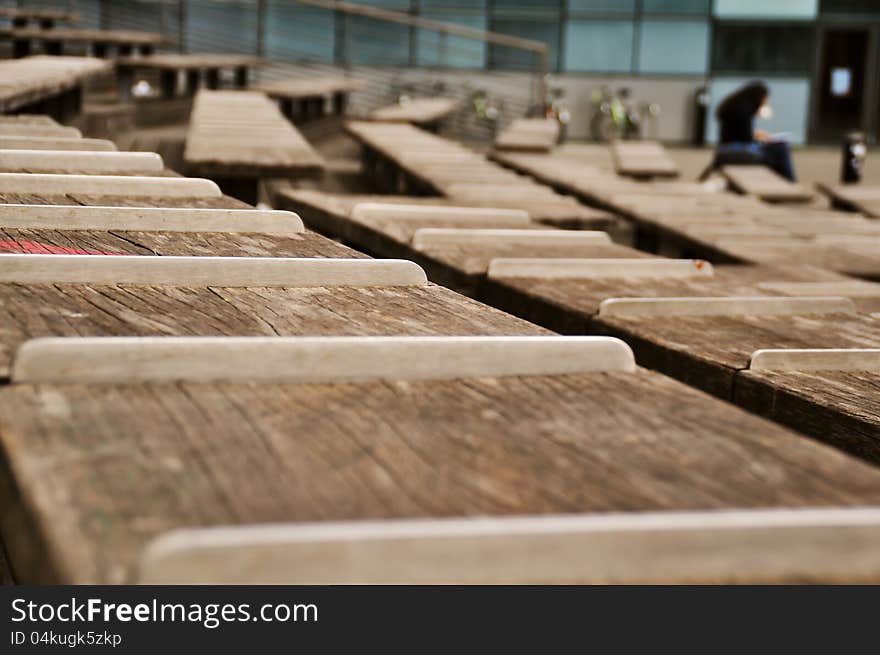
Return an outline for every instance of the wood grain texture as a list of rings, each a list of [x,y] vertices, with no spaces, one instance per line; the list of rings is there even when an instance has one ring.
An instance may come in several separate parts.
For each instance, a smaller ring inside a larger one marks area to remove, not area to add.
[[[289,99],[293,100],[298,99],[320,97],[332,94],[342,93],[347,94],[362,90],[367,87],[367,81],[355,78],[333,77],[321,76],[323,77],[285,79],[257,85],[255,89],[261,91],[271,98]]]
[[[145,541],[171,528],[261,522],[536,514],[631,510],[863,505],[880,502],[880,472],[651,372],[347,385],[202,385],[6,387],[0,411],[0,434],[20,500],[20,515],[31,519],[33,530],[19,532],[11,553],[47,553],[21,572],[24,580],[37,578],[79,582],[118,582],[126,580]]]
[[[132,57],[119,57],[114,61],[117,67],[139,70],[191,70],[251,67],[261,64],[261,59],[255,56],[245,55],[205,53],[186,54],[170,53],[163,53],[146,56]]]
[[[675,177],[679,175],[678,167],[660,143],[652,141],[625,141],[615,140],[610,146],[613,161],[618,174],[636,177]]]
[[[714,296],[775,295],[774,291],[759,287],[760,283],[767,280],[792,281],[841,280],[839,275],[811,267],[781,267],[716,265],[712,276],[673,279],[653,278],[587,278],[579,279],[503,278],[489,279],[484,283],[479,297],[490,304],[559,332],[570,334],[583,334],[588,327],[601,302],[609,298],[622,297]],[[616,251],[611,257],[648,256],[630,249],[630,256]]]
[[[41,41],[80,43],[102,43],[126,45],[159,45],[165,42],[166,38],[161,34],[152,32],[129,30],[111,30],[89,29],[55,28],[48,30],[37,28],[18,28],[2,27],[0,31],[0,37]]]
[[[191,115],[184,153],[184,161],[197,174],[246,178],[306,176],[319,174],[324,167],[324,161],[293,125],[288,122],[274,103],[261,93],[244,91],[200,91],[196,97]]]
[[[6,377],[12,355],[21,343],[29,338],[55,336],[261,336],[454,335],[512,335],[547,334],[545,330],[439,287],[372,287],[252,288],[111,286],[2,284],[0,288],[0,377]]]
[[[369,115],[372,120],[387,122],[412,123],[416,125],[428,125],[441,120],[454,112],[460,104],[457,99],[437,97],[433,98],[416,98],[409,99],[406,103],[398,103],[377,109]]]
[[[557,193],[547,186],[535,183],[522,175],[512,174],[493,162],[461,145],[410,125],[387,123],[350,122],[345,125],[348,133],[363,145],[368,166],[365,172],[384,188],[397,186],[402,179],[424,191],[445,197],[460,204],[473,206],[522,209],[528,211],[533,220],[569,227],[594,227],[603,222],[607,225],[611,218],[607,213],[585,207],[572,198]]]
[[[84,57],[66,57],[34,56],[0,62],[0,112],[10,112],[16,109],[62,93],[80,84],[85,80],[97,74],[107,72],[112,68],[110,62]],[[27,33],[29,38],[39,38],[46,35],[48,31],[37,29],[21,31]],[[8,36],[14,31],[8,28],[0,28],[0,36]],[[51,126],[41,126],[47,131]]]
[[[724,398],[732,399],[736,372],[746,368],[753,351],[766,348],[874,348],[880,346],[880,323],[870,317],[842,314],[806,314],[799,316],[679,317],[623,318],[596,318],[592,324],[594,332],[620,337],[633,347],[638,362]]]
[[[733,188],[743,193],[756,196],[764,200],[772,202],[800,202],[812,200],[813,194],[801,185],[787,180],[766,166],[729,165],[721,168],[721,172]]]
[[[747,409],[876,464],[880,464],[880,375],[875,371],[768,371],[744,370],[736,376],[734,401]]]
[[[860,184],[837,185],[821,183],[815,184],[819,191],[827,195],[832,201],[836,205],[874,217],[880,216],[880,190],[875,186]]]
[[[0,253],[30,253],[63,254],[66,250],[87,252],[140,255],[245,257],[306,257],[361,258],[365,255],[311,232],[305,232],[285,237],[252,233],[130,231],[118,230],[101,231],[95,230],[41,230],[0,228]]]

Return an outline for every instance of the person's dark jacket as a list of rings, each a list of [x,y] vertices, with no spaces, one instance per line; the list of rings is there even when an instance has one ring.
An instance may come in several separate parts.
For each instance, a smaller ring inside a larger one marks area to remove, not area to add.
[[[720,124],[720,143],[748,143],[754,140],[753,124],[755,109],[752,103],[745,99],[737,99],[723,107],[723,111],[719,111],[718,117]]]

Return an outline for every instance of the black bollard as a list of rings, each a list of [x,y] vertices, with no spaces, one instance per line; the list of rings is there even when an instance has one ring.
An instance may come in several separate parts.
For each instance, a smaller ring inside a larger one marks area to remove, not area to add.
[[[867,147],[864,133],[860,132],[850,132],[845,135],[842,146],[842,159],[841,182],[845,184],[851,184],[860,182],[862,169],[867,152]]]

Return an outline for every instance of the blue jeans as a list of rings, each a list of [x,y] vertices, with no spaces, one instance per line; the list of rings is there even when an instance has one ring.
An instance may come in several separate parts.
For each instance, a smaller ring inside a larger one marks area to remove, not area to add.
[[[783,177],[793,182],[796,181],[788,143],[784,142],[776,142],[764,143],[752,142],[750,143],[728,143],[719,145],[716,154],[717,165],[734,164],[762,164],[766,165]]]
[[[772,169],[787,179],[793,182],[796,181],[788,143],[786,142],[772,142],[760,144],[766,164]]]

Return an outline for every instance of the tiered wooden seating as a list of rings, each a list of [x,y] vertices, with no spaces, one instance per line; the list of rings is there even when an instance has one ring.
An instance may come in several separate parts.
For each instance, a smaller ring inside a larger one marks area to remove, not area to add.
[[[386,192],[413,195],[441,195],[452,201],[473,206],[502,207],[527,210],[534,220],[555,225],[585,227],[607,226],[613,218],[606,213],[585,207],[573,199],[556,193],[552,189],[510,172],[463,146],[409,125],[352,122],[347,124],[348,132],[363,145],[364,171],[377,187]]]
[[[17,58],[31,56],[34,43],[40,43],[47,55],[59,56],[64,54],[65,45],[70,44],[90,48],[93,55],[99,58],[106,58],[109,53],[109,48],[114,47],[118,55],[127,56],[138,50],[143,55],[153,54],[155,48],[166,41],[165,37],[158,33],[128,30],[108,30],[60,28],[46,29],[11,27],[13,28],[0,28],[0,37],[13,41],[13,56]]]
[[[374,110],[370,115],[370,120],[394,123],[407,123],[433,131],[437,131],[443,121],[454,113],[459,107],[459,101],[453,98],[433,97],[414,97],[401,102]]]
[[[807,349],[783,350],[764,349],[752,354],[748,367],[738,374],[735,389],[735,400],[739,405],[873,462],[880,463],[880,409],[877,391],[880,380],[880,349],[855,348],[838,350]]]
[[[315,77],[313,78],[302,78],[288,79],[262,84],[257,88],[271,98],[277,100],[283,114],[287,118],[295,123],[305,122],[322,117],[327,114],[326,103],[329,96],[331,113],[342,117],[346,112],[349,95],[366,88],[366,81],[354,78],[328,77]]]
[[[17,112],[29,112],[46,113],[58,119],[72,118],[80,112],[82,103],[81,84],[88,78],[111,70],[108,63],[88,58],[74,57],[53,57],[37,56],[14,61],[0,61],[0,113]]]
[[[513,209],[495,209],[438,203],[437,199],[425,197],[340,195],[308,190],[284,190],[274,199],[277,205],[298,212],[311,228],[377,255],[411,259],[425,268],[431,279],[469,295],[476,294],[493,256],[607,256],[614,257],[641,256],[636,251],[612,244],[604,232],[579,233],[563,230],[546,230],[531,220],[526,211]]]
[[[876,186],[857,184],[841,184],[837,185],[817,183],[816,187],[831,199],[832,205],[837,208],[859,212],[870,217],[880,217],[880,189]]]
[[[0,7],[0,19],[8,19],[14,27],[22,28],[27,26],[28,22],[33,22],[38,24],[41,29],[52,29],[56,22],[72,22],[76,20],[76,16],[68,11],[47,8],[25,7]]]
[[[409,261],[344,258],[343,254],[289,257],[200,257],[191,256],[3,255],[0,270],[0,357],[10,382],[0,388],[0,444],[8,476],[2,533],[17,582],[486,582],[877,582],[880,578],[877,510],[856,509],[880,503],[880,470],[636,364],[629,348],[617,339],[554,336],[534,325],[427,283],[423,270]],[[194,223],[217,231],[251,220],[271,236],[301,227],[288,215],[261,215],[194,179],[160,178],[193,183],[209,197],[241,211],[189,212],[188,197],[138,195],[131,204],[185,203],[166,210],[107,206],[109,196],[64,197],[102,207],[0,208],[0,223],[19,229],[111,235],[137,226],[160,228],[180,239]],[[413,248],[457,245],[457,233],[416,230]],[[71,187],[107,176],[19,175],[17,179]],[[471,236],[475,247],[502,235],[518,248],[523,234],[476,232]],[[534,240],[562,238],[555,232],[533,231]],[[57,187],[39,198],[40,203],[57,201]],[[524,213],[483,213],[503,221]]]
[[[323,160],[299,132],[281,114],[276,105],[261,93],[241,91],[201,91],[196,98],[191,116],[184,152],[184,160],[192,172],[214,178],[230,188],[239,187],[233,195],[238,195],[246,200],[256,201],[256,185],[261,178],[311,176],[320,174],[324,166]]]
[[[865,505],[878,502],[880,472],[654,373],[636,369],[616,342],[544,339],[539,344],[521,339],[440,341],[321,339],[240,341],[172,340],[33,342],[20,351],[21,378],[5,390],[8,402],[0,408],[3,442],[20,489],[33,503],[15,516],[54,518],[35,522],[10,549],[19,578],[81,582],[129,580],[145,546],[155,537],[179,527],[288,522],[301,524],[407,518],[433,519],[591,512]],[[556,581],[577,581],[593,554],[570,553],[573,568]],[[369,568],[344,569],[345,579],[359,581]],[[516,538],[498,556],[524,547]],[[323,568],[311,581],[329,583]],[[415,576],[430,580],[431,565]],[[771,548],[787,550],[793,542],[786,540]],[[125,430],[114,429],[124,417]]]
[[[727,165],[720,168],[722,174],[734,190],[749,195],[754,195],[768,202],[805,202],[813,199],[813,194],[802,185],[787,180],[766,166],[746,165]]]
[[[124,99],[130,98],[132,84],[136,75],[143,72],[158,72],[161,96],[165,99],[171,99],[177,96],[178,79],[180,72],[186,73],[185,94],[194,95],[203,84],[205,88],[215,90],[220,87],[222,70],[231,70],[237,88],[247,88],[249,78],[249,70],[262,62],[259,58],[245,55],[197,53],[199,54],[156,54],[145,57],[122,57],[115,60],[120,97]]]
[[[617,140],[612,143],[610,147],[615,169],[621,175],[639,178],[668,177],[677,177],[680,171],[675,163],[660,143],[652,141],[623,141]]]
[[[559,139],[560,129],[558,121],[551,119],[515,119],[505,128],[499,134],[495,140],[494,148],[500,150],[510,150],[548,152],[556,145]]]

